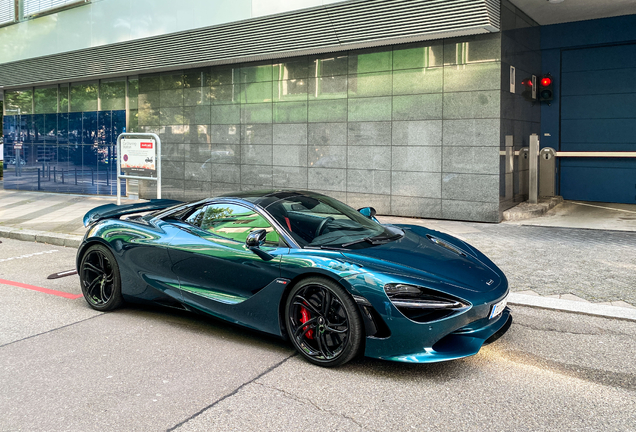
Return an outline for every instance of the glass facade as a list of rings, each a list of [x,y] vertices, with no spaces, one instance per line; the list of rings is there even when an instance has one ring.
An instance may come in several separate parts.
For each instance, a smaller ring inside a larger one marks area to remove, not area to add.
[[[158,133],[162,140],[162,189],[164,196],[184,200],[197,199],[240,190],[271,188],[294,188],[316,190],[340,199],[355,207],[374,206],[380,214],[442,218],[460,218],[472,211],[471,219],[499,221],[499,170],[501,70],[500,57],[501,41],[499,35],[485,35],[347,52],[143,75],[139,76],[137,113],[138,131]],[[151,191],[141,197],[154,197]]]
[[[181,70],[123,78],[5,91],[5,188],[84,193],[115,194],[116,138],[121,131],[158,133],[162,141],[162,196],[186,201],[241,190],[271,188],[309,189],[325,193],[356,207],[374,206],[380,214],[499,222],[499,165],[501,138],[501,35],[492,34],[262,62]],[[140,183],[140,197],[154,198],[153,184]]]
[[[116,194],[116,137],[126,130],[126,79],[97,82],[75,83],[15,90],[5,92],[5,114],[3,118],[4,154],[4,189],[11,189],[111,195]]]

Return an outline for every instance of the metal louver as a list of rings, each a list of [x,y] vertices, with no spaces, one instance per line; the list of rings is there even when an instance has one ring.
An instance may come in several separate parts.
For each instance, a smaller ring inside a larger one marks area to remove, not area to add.
[[[14,22],[15,18],[15,0],[0,0],[0,25]]]
[[[75,4],[79,4],[87,2],[85,0],[23,0],[23,16],[26,17],[37,14],[39,13],[56,9]]]
[[[161,71],[166,70],[279,58],[450,37],[493,32],[499,31],[499,0],[359,0],[338,3],[282,14],[257,18],[199,29],[163,35],[8,63],[0,65],[0,86],[10,87]]]

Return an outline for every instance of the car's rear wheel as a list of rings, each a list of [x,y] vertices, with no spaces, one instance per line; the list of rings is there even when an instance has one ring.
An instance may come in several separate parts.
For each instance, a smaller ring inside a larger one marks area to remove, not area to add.
[[[79,274],[82,291],[85,299],[92,308],[101,311],[107,311],[112,310],[120,306],[123,302],[121,291],[121,280],[118,266],[114,255],[104,246],[96,244],[88,248],[84,254],[81,261]]]
[[[326,278],[313,277],[301,281],[291,290],[287,298],[285,310],[286,327],[289,337],[297,350],[309,361],[320,366],[330,367],[342,365],[356,356],[360,349],[362,343],[364,330],[359,312],[352,298],[340,285]]]

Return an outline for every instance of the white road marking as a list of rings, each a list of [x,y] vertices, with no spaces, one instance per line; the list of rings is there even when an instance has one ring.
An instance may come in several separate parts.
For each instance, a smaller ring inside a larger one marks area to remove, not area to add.
[[[634,211],[609,207],[604,206],[594,205],[586,203],[576,202],[572,201],[573,204],[577,204],[578,205],[591,207],[604,209],[607,210],[612,210],[621,212],[632,213],[636,214],[636,212]]]
[[[1,259],[0,258],[0,262],[4,262],[13,260],[29,258],[35,256],[54,253],[60,251],[56,250],[48,250],[50,251],[36,252],[38,253],[27,254],[19,256]]]

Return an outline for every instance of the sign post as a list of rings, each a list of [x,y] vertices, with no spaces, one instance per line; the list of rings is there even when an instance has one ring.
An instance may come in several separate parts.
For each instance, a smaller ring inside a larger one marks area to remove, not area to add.
[[[161,200],[161,140],[155,133],[121,133],[117,139],[117,205],[121,205],[121,184],[120,179],[125,179],[148,180],[157,182],[157,198]],[[122,170],[131,173],[139,175],[122,174]]]

